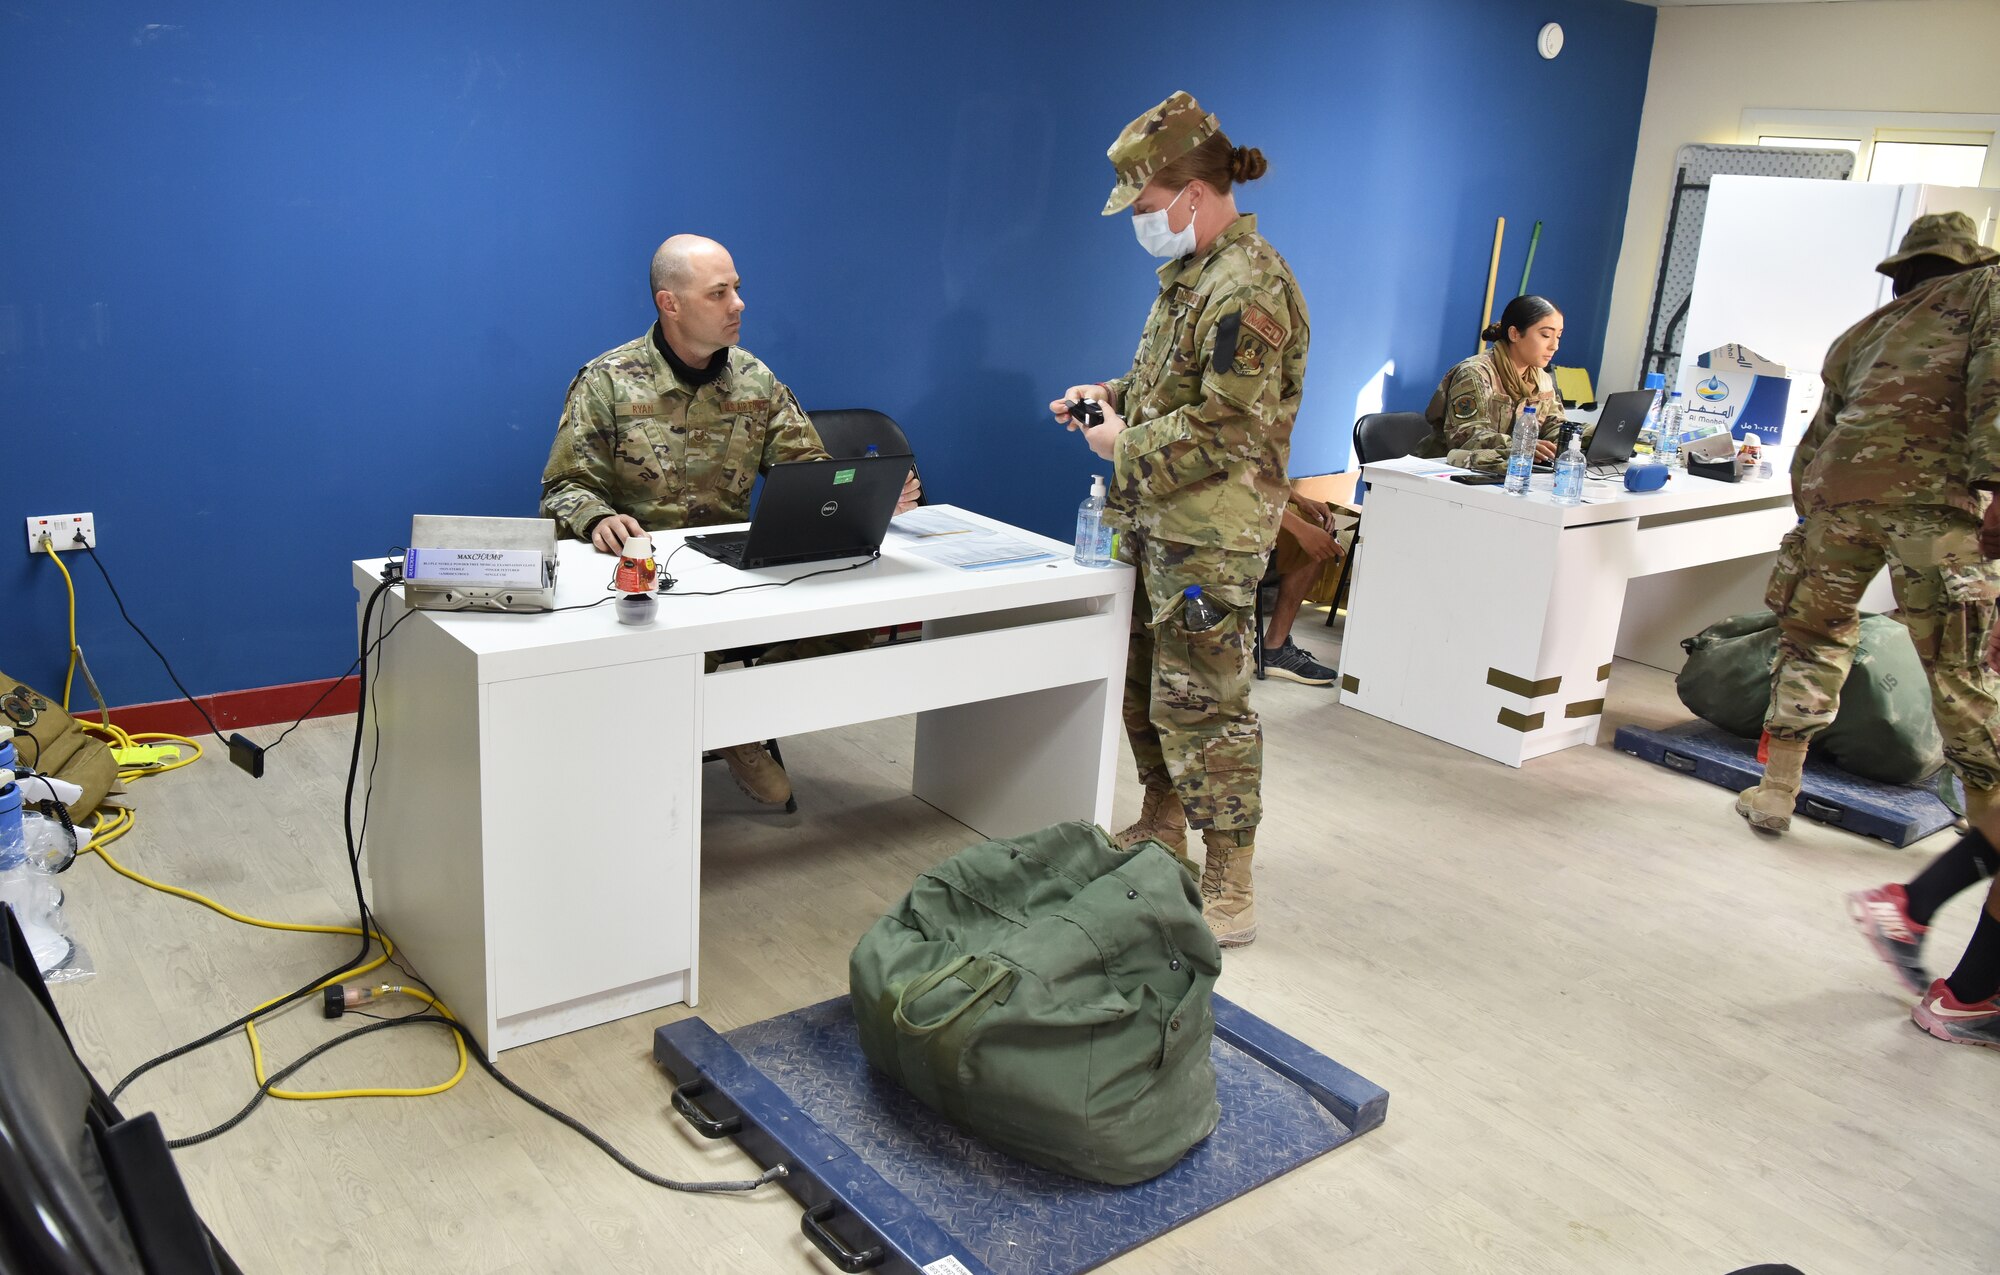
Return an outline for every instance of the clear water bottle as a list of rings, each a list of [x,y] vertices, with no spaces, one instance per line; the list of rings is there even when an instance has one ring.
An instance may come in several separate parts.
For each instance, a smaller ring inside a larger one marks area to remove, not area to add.
[[[1199,585],[1186,587],[1183,596],[1183,628],[1190,633],[1204,632],[1219,626],[1228,612],[1205,595]]]
[[[1512,494],[1526,494],[1529,489],[1539,425],[1536,409],[1533,405],[1524,405],[1520,410],[1514,429],[1505,482],[1505,490]]]
[[[1678,465],[1680,448],[1684,426],[1684,409],[1681,392],[1674,391],[1662,413],[1658,451],[1663,461],[1670,465]]]
[[[1093,477],[1091,491],[1079,508],[1076,527],[1074,560],[1080,565],[1095,567],[1108,566],[1111,561],[1111,531],[1104,521],[1106,494],[1104,478],[1100,475]]]
[[[1581,443],[1582,432],[1580,428],[1565,432],[1566,446],[1555,462],[1553,496],[1556,503],[1564,505],[1580,505],[1587,462]]]
[[[1643,388],[1653,393],[1639,436],[1656,452],[1661,450],[1661,420],[1666,400],[1665,380],[1664,373],[1646,373]]]
[[[26,845],[23,815],[23,795],[12,771],[0,770],[0,875],[24,867],[26,860]]]

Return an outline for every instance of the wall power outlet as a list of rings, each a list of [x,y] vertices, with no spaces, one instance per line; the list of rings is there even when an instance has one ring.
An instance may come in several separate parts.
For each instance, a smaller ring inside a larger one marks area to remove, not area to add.
[[[44,552],[43,541],[46,535],[58,552],[95,547],[96,538],[94,514],[88,512],[27,517],[26,521],[28,549],[31,554]]]

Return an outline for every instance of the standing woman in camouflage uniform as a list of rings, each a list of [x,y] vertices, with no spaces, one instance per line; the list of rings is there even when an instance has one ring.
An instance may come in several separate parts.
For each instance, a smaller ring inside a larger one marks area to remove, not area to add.
[[[1103,404],[1104,421],[1083,431],[1091,450],[1114,464],[1107,518],[1120,532],[1118,557],[1139,570],[1124,703],[1125,723],[1146,793],[1141,816],[1117,838],[1127,846],[1150,836],[1184,855],[1189,825],[1204,833],[1204,916],[1222,946],[1248,944],[1256,934],[1251,863],[1260,811],[1262,731],[1249,703],[1253,600],[1288,496],[1289,441],[1302,396],[1310,321],[1288,265],[1235,207],[1232,184],[1260,177],[1267,167],[1260,151],[1235,147],[1190,95],[1178,92],[1128,126],[1108,150],[1117,178],[1103,215],[1130,209],[1139,243],[1167,263],[1130,372],[1105,383],[1073,386],[1049,406],[1058,421],[1071,424],[1067,400],[1090,399]],[[1184,621],[1183,592],[1194,585],[1225,611],[1214,627],[1191,632]]]
[[[1546,298],[1526,294],[1510,301],[1499,318],[1479,334],[1491,347],[1454,365],[1442,381],[1424,413],[1434,432],[1414,450],[1415,456],[1444,459],[1451,465],[1476,469],[1503,470],[1510,451],[1515,420],[1524,405],[1537,408],[1539,438],[1534,459],[1540,464],[1553,461],[1565,419],[1561,399],[1547,369],[1559,347],[1564,325],[1563,314]]]

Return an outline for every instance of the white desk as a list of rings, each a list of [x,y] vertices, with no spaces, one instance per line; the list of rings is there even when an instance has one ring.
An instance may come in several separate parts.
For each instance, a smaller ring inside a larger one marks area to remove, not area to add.
[[[740,572],[685,549],[670,561],[679,582],[650,628],[619,625],[613,602],[587,611],[513,616],[419,612],[385,642],[378,676],[381,748],[366,847],[375,916],[490,1053],[679,1001],[697,1002],[702,752],[709,749],[915,712],[914,794],[987,836],[1013,835],[1071,818],[1110,822],[1133,572],[1077,567],[1059,541],[1057,560],[977,572],[936,565],[891,544],[879,561],[851,572],[717,597],[675,596],[762,580],[786,580],[841,563]],[[923,640],[704,676],[704,652],[920,621]],[[614,561],[577,542],[562,542],[557,606],[602,598]],[[379,581],[380,560],[354,563],[353,582],[364,600]],[[403,613],[399,590],[381,599],[390,625]],[[654,533],[663,560],[679,545],[678,533]]]
[[[1538,475],[1528,496],[1509,496],[1501,486],[1468,486],[1414,473],[1391,462],[1363,467],[1369,487],[1341,662],[1342,703],[1510,765],[1595,739],[1630,580],[1742,559],[1768,560],[1794,521],[1788,479],[1731,484],[1679,474],[1659,493],[1630,493],[1618,482],[1589,481],[1581,506],[1558,506],[1549,495],[1550,476]],[[1689,635],[1729,612],[1695,604],[1670,620],[1677,635]]]

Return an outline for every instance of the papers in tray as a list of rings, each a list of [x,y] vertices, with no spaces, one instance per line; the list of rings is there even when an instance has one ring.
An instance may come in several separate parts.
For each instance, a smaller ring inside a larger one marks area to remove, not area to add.
[[[933,562],[969,570],[984,570],[1056,559],[1057,555],[1042,542],[1015,536],[970,517],[951,505],[923,506],[894,517],[887,537],[898,549]]]

